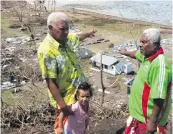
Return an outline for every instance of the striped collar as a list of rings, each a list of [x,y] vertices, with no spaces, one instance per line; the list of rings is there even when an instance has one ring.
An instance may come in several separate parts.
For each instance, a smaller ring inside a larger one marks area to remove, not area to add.
[[[154,59],[160,54],[163,54],[164,52],[162,46],[157,52],[148,58],[148,59],[150,62]]]

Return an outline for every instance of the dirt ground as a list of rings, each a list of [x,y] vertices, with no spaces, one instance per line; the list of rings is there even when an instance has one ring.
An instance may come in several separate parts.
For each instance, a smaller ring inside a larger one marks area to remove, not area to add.
[[[33,12],[28,12],[24,19],[24,24],[30,24],[33,33],[38,40],[36,40],[34,45],[30,42],[15,44],[5,42],[8,37],[21,36],[30,36],[31,33],[27,31],[22,31],[18,28],[13,29],[8,27],[12,24],[20,23],[12,13],[14,13],[9,9],[3,9],[1,13],[2,14],[1,23],[1,46],[3,55],[7,57],[14,56],[14,58],[11,65],[2,71],[2,82],[8,80],[12,73],[15,77],[19,74],[21,81],[25,81],[25,84],[15,88],[19,92],[14,92],[14,89],[4,90],[1,93],[1,104],[2,108],[1,121],[2,134],[8,133],[11,134],[42,134],[46,133],[53,134],[53,123],[55,116],[55,111],[49,109],[48,103],[47,88],[45,82],[42,80],[37,58],[34,52],[46,35],[47,30],[46,25],[47,12],[42,12],[41,17],[35,16],[29,17]],[[125,78],[131,78],[138,71],[134,60],[128,59],[134,62],[133,63],[134,74],[127,75],[123,74],[115,76],[103,73],[103,81],[106,88],[103,105],[101,105],[102,97],[102,92],[100,92],[100,73],[95,71],[91,70],[92,66],[89,59],[82,59],[80,62],[84,72],[89,82],[91,83],[94,90],[94,95],[91,101],[91,106],[92,116],[88,133],[91,134],[115,134],[117,130],[124,126],[126,118],[128,117],[128,109],[127,105],[128,101],[127,87],[123,84]],[[95,53],[100,52],[111,50],[109,49],[110,44],[121,44],[138,41],[140,35],[142,30],[151,26],[159,28],[163,31],[163,38],[171,38],[170,28],[141,22],[133,23],[135,22],[120,20],[111,16],[101,15],[79,10],[69,9],[66,10],[62,9],[57,9],[57,11],[64,11],[71,19],[76,28],[77,28],[84,32],[92,28],[97,29],[96,37],[103,38],[109,41],[101,43],[86,45],[85,47]],[[165,46],[166,54],[172,63],[172,45]],[[13,47],[14,47],[14,51],[6,51]],[[109,87],[116,79],[118,81],[110,87]],[[170,124],[172,117],[170,114]]]

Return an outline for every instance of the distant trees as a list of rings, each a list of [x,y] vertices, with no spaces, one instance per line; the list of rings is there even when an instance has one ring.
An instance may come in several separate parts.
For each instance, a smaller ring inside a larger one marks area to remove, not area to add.
[[[23,18],[25,15],[26,10],[27,12],[27,2],[25,1],[2,1],[3,5],[3,8],[11,8],[9,9],[13,12],[12,13],[16,14],[14,16],[16,15],[21,23],[22,21],[23,23]]]
[[[39,17],[41,16],[41,12],[45,10],[47,12],[48,12],[46,6],[44,6],[45,2],[45,0],[35,0],[33,1],[34,9],[34,10]]]
[[[13,10],[16,14],[20,22],[23,22],[23,18],[25,15],[25,13],[27,9],[27,3],[24,1],[18,1],[12,4],[14,5],[12,8]]]
[[[55,11],[56,5],[56,0],[47,0],[47,4],[48,10],[49,8],[51,12]]]
[[[41,17],[41,12],[45,12],[44,11],[48,12],[46,6],[44,6],[45,2],[45,0],[36,0],[30,1],[32,0],[20,1],[4,1],[6,0],[0,2],[3,4],[1,4],[3,8],[10,8],[10,9],[14,15],[15,16],[19,18],[17,19],[21,22],[23,22],[23,17],[27,15],[29,14],[27,13],[33,13],[38,16]]]

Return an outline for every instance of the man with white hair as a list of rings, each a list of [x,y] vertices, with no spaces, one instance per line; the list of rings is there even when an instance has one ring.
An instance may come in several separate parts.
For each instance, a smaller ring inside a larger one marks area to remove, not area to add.
[[[119,52],[130,57],[135,58],[141,62],[141,64],[134,81],[132,85],[131,90],[129,101],[129,110],[130,116],[127,121],[127,125],[125,130],[125,134],[139,134],[148,133],[153,134],[157,131],[163,134],[166,134],[166,127],[171,105],[171,90],[172,74],[172,70],[171,65],[166,57],[162,48],[160,45],[160,41],[161,39],[159,30],[154,28],[150,28],[145,30],[144,31],[140,38],[140,50],[132,51],[128,51],[124,49]]]
[[[77,87],[80,83],[85,82],[85,78],[75,53],[74,48],[78,47],[79,43],[79,41],[84,39],[89,36],[94,34],[96,32],[95,30],[91,30],[85,33],[77,34],[79,35],[73,34],[69,34],[69,20],[67,16],[63,13],[61,12],[52,12],[48,17],[47,22],[47,26],[49,31],[46,37],[39,47],[38,50],[38,58],[40,65],[42,73],[43,78],[45,78],[48,86],[49,92],[50,104],[54,107],[58,109],[57,112],[57,118],[61,109],[65,116],[67,116],[71,114],[73,114],[68,106],[69,105],[73,104],[75,102],[74,97]],[[55,133],[57,133],[58,123],[58,117],[55,122]]]

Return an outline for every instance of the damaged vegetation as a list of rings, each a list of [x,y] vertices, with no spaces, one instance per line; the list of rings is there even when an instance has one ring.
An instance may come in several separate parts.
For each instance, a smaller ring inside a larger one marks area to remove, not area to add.
[[[37,2],[34,7],[24,4],[27,8],[26,12],[21,13],[19,9],[23,9],[22,5],[14,4],[19,8],[15,8],[17,13],[15,13],[13,4],[6,1],[2,2],[2,15],[1,22],[2,26],[1,31],[1,82],[1,104],[2,108],[1,113],[1,127],[2,134],[8,133],[9,134],[35,134],[33,133],[42,134],[54,134],[53,126],[55,118],[55,109],[49,106],[49,101],[47,93],[47,87],[41,76],[41,72],[36,55],[38,46],[47,33],[46,21],[48,13],[43,6],[41,9]],[[131,41],[135,42],[141,31],[150,26],[146,25],[139,25],[132,23],[128,23],[111,18],[109,20],[105,17],[101,18],[98,14],[87,13],[79,10],[74,9],[62,10],[58,9],[57,11],[63,11],[70,17],[76,28],[78,28],[82,31],[86,31],[93,27],[98,30],[95,37],[88,38],[83,42],[81,42],[81,53],[79,50],[79,55],[85,52],[87,56],[81,55],[87,59],[80,58],[80,62],[83,70],[88,80],[94,89],[94,94],[91,100],[91,112],[92,116],[90,125],[89,134],[108,134],[106,133],[114,134],[117,130],[123,126],[128,115],[128,109],[127,105],[128,101],[127,87],[123,85],[124,80],[121,78],[131,78],[132,75],[127,75],[123,74],[118,76],[114,76],[109,74],[103,73],[103,80],[106,87],[105,92],[104,104],[101,105],[102,90],[100,86],[100,73],[90,69],[92,65],[89,59],[94,53],[101,51],[108,50],[110,45],[111,48],[117,44]],[[117,79],[117,82],[111,87],[107,86],[115,82]],[[170,34],[165,33],[164,37],[170,37]],[[22,18],[21,18],[16,14],[21,14]],[[171,45],[167,45],[168,49]],[[83,49],[89,49],[87,51]]]

